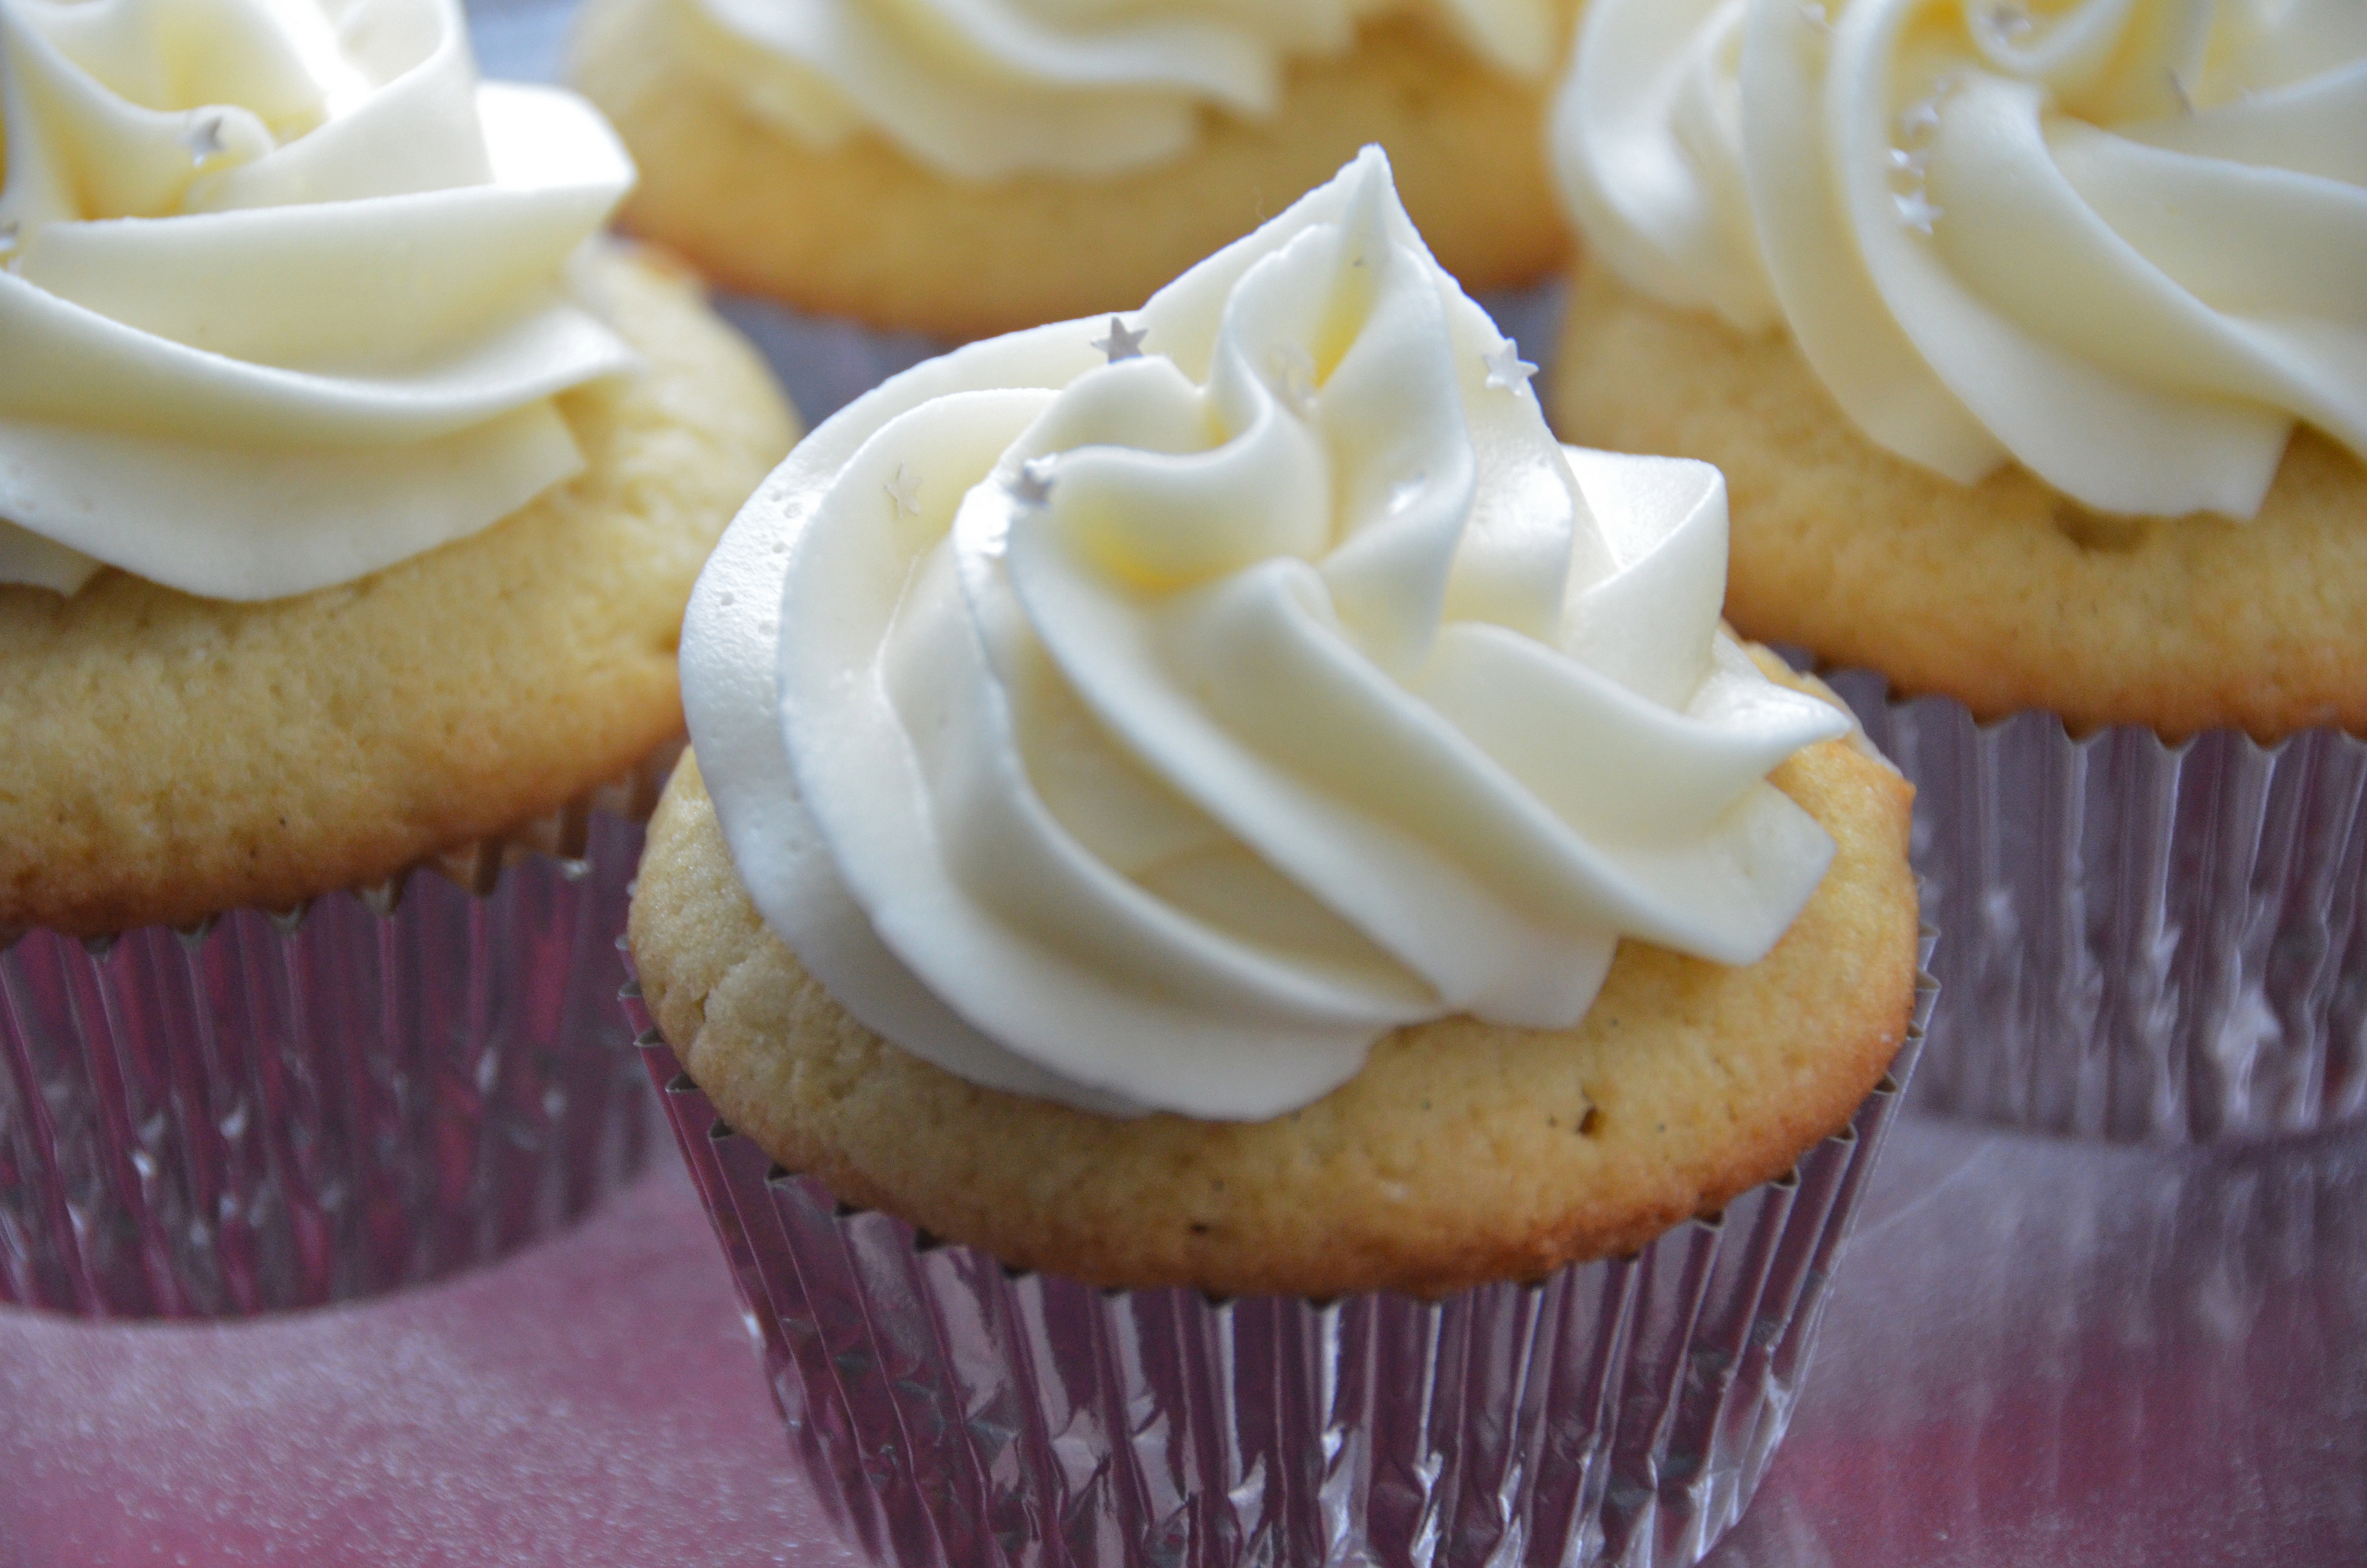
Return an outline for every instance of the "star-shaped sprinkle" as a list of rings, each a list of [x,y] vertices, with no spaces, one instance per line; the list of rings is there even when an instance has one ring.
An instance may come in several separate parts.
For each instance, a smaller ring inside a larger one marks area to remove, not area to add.
[[[921,509],[918,503],[919,480],[911,471],[909,465],[900,462],[892,480],[886,482],[884,487],[900,515],[918,515]]]
[[[2035,20],[2025,7],[2018,4],[2001,3],[1992,6],[1985,14],[1985,22],[1991,32],[2000,40],[2010,41],[2025,36],[2036,27]]]
[[[225,117],[219,112],[209,114],[193,114],[176,138],[180,144],[187,150],[195,162],[201,165],[228,150],[223,134]]]
[[[1284,396],[1303,414],[1311,408],[1317,397],[1316,365],[1310,352],[1301,345],[1291,343],[1279,346],[1274,352],[1274,362]]]
[[[1108,336],[1093,341],[1092,347],[1104,351],[1109,363],[1144,357],[1142,346],[1148,335],[1147,329],[1129,331],[1119,316],[1113,314],[1109,319]]]
[[[1900,222],[1905,227],[1929,236],[1933,233],[1934,223],[1943,216],[1942,210],[1934,205],[1923,190],[1918,188],[1894,198]]]
[[[1052,461],[1048,459],[1036,459],[1023,462],[1008,485],[1010,494],[1023,505],[1033,507],[1048,504],[1053,484]]]
[[[1491,389],[1515,391],[1524,386],[1538,370],[1538,367],[1521,358],[1517,344],[1509,338],[1495,348],[1482,355],[1487,369],[1486,385]]]
[[[2191,117],[2196,111],[2194,103],[2179,71],[2172,67],[2165,72],[2169,90],[2176,100],[2182,115]]]

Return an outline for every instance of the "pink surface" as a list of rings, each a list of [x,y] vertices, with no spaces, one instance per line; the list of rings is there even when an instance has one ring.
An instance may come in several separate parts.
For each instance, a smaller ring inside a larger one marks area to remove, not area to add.
[[[2197,1563],[2316,1568],[2367,1562],[2367,1136],[2355,1132],[2221,1153],[2119,1149],[2009,1136],[1909,1119],[1898,1125],[1840,1278],[1794,1435],[1750,1516],[1711,1561],[1719,1567]],[[0,1312],[0,1568],[329,1568],[553,1564],[606,1568],[834,1567],[851,1562],[790,1465],[715,1245],[685,1180],[670,1165],[565,1237],[470,1278],[362,1306],[223,1328],[92,1325],[19,1312]]]

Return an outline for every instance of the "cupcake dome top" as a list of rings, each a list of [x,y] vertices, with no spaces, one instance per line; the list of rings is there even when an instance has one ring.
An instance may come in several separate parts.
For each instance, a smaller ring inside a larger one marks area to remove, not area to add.
[[[1830,706],[1769,683],[1717,626],[1725,554],[1724,491],[1704,464],[1565,452],[1546,431],[1515,349],[1429,256],[1373,150],[1274,222],[1186,273],[1131,318],[1063,324],[973,346],[893,380],[817,430],[742,513],[701,581],[685,628],[683,678],[693,739],[740,877],[765,919],[850,1013],[917,1056],[982,1084],[1095,1109],[1263,1119],[1309,1102],[1354,1074],[1375,1040],[1402,1024],[1464,1012],[1503,1025],[1566,1028],[1588,1010],[1623,934],[1731,964],[1755,961],[1781,935],[1826,870],[1831,840],[1764,778],[1787,755],[1848,728]]]
[[[865,127],[881,131],[923,165],[963,178],[989,179],[1032,169],[1098,176],[1167,161],[1193,145],[1204,107],[1256,117],[1274,110],[1289,61],[1345,51],[1365,17],[1405,10],[1431,17],[1496,68],[1526,79],[1545,76],[1559,31],[1560,6],[1549,0],[678,0],[702,58],[742,86],[750,110],[819,145],[835,144]]]
[[[2367,457],[2367,10],[2351,0],[2089,0],[2026,5],[2009,0],[1594,0],[1556,116],[1556,150],[1569,210],[1595,252],[1633,288],[1754,330],[1783,327],[1857,427],[1886,449],[1968,485],[2011,460],[2078,502],[2108,512],[2249,517],[2259,508],[2296,418]]]
[[[0,194],[0,580],[75,592],[103,563],[188,593],[238,601],[274,598],[353,580],[485,528],[583,466],[552,394],[633,364],[624,342],[569,297],[564,267],[632,182],[631,165],[597,115],[571,94],[478,84],[461,18],[452,0],[0,0],[0,85],[6,174]]]

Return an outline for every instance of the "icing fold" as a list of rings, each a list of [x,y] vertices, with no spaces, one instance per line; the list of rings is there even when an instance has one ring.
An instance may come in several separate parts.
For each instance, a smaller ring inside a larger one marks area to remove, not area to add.
[[[1764,777],[1797,747],[1847,732],[1834,708],[1767,681],[1720,628],[1727,524],[1722,480],[1705,464],[1565,450],[1547,432],[1514,349],[1437,267],[1405,217],[1376,150],[1328,186],[1168,286],[1132,320],[1062,324],[972,346],[892,380],[816,431],[742,514],[700,582],[685,627],[682,672],[693,740],[741,878],[769,923],[856,1017],[923,1057],[980,1083],[1098,1109],[1263,1119],[1313,1100],[1353,1074],[1386,1030],[1461,1011],[1508,1026],[1569,1027],[1587,1010],[1624,936],[1737,964],[1760,958],[1784,930],[1829,863],[1829,838]]]
[[[1569,208],[1597,255],[1635,288],[1758,331],[1784,324],[1843,410],[1881,447],[1969,484],[2010,458],[2090,507],[2126,513],[2255,515],[2297,418],[2367,457],[2367,10],[2355,0],[1840,0],[1829,9],[1796,0],[1592,0],[1555,115],[1555,151]]]
[[[552,394],[631,364],[626,346],[565,293],[565,264],[631,183],[630,163],[597,115],[569,94],[480,85],[451,0],[0,0],[0,98],[7,174],[0,199],[0,579],[74,592],[102,562],[189,593],[232,600],[277,597],[357,578],[490,525],[583,466]]]
[[[961,178],[988,179],[1033,169],[1098,176],[1176,157],[1195,141],[1200,114],[1211,107],[1254,118],[1274,109],[1289,60],[1344,52],[1366,16],[1409,8],[1434,17],[1478,54],[1506,72],[1535,80],[1550,70],[1558,15],[1550,0],[684,0],[687,39],[711,69],[734,83],[751,110],[815,144],[834,145],[866,126],[881,131],[918,161]]]

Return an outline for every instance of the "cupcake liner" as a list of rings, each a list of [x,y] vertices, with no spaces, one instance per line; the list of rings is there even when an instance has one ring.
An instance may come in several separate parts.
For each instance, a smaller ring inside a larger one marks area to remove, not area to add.
[[[624,971],[617,947],[644,820],[677,747],[620,781],[589,792],[551,816],[447,854],[378,886],[333,892],[289,912],[232,911],[184,931],[155,926],[89,941],[39,929],[0,936],[0,1302],[105,1316],[218,1317],[319,1305],[425,1282],[498,1256],[561,1227],[641,1167],[651,1139],[649,1104],[612,999]]]
[[[1936,964],[1943,994],[1916,1093],[1918,1108],[2048,1131],[2126,1140],[2209,1140],[2303,1132],[2357,1116],[2367,1102],[2367,742],[2336,730],[2309,730],[2266,747],[2234,731],[2211,731],[2173,746],[2146,728],[2121,725],[2074,739],[2054,715],[2030,710],[1983,725],[1953,699],[1894,699],[1878,674],[1854,669],[1828,675],[1878,745],[1918,787],[1914,861],[1924,881],[1924,917],[1950,933]]]
[[[731,1266],[798,1462],[844,1530],[878,1559],[914,1568],[983,1565],[1483,1564],[1692,1564],[1739,1515],[1784,1432],[1852,1210],[1917,1055],[1932,993],[1926,976],[1906,1047],[1850,1127],[1802,1155],[1795,1173],[1740,1197],[1720,1216],[1679,1226],[1629,1258],[1567,1267],[1539,1283],[1486,1285],[1431,1303],[1394,1294],[1217,1300],[1185,1290],[1105,1291],[1059,1276],[1008,1271],[983,1252],[941,1242],[887,1214],[841,1206],[817,1179],[785,1172],[725,1126],[653,1030],[641,1050]]]

